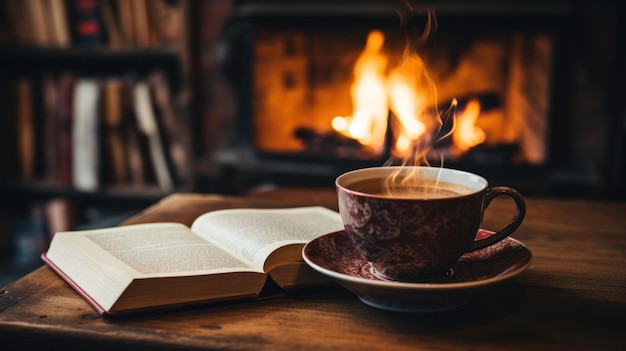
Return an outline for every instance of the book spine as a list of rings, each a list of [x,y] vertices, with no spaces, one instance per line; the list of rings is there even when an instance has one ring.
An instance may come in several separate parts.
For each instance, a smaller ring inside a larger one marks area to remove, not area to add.
[[[186,142],[185,136],[189,133],[187,121],[185,117],[182,113],[176,113],[172,99],[169,85],[165,76],[162,72],[154,72],[146,79],[150,86],[151,97],[154,104],[155,113],[159,128],[161,132],[168,162],[176,184],[191,182],[191,173],[187,156],[187,150],[191,148]]]
[[[43,141],[44,171],[45,178],[52,182],[57,181],[58,169],[59,164],[58,159],[57,148],[59,135],[58,122],[58,115],[59,91],[57,79],[51,75],[44,75],[43,80]]]
[[[72,157],[72,173],[73,185],[77,190],[89,192],[98,191],[99,185],[99,112],[100,85],[98,80],[86,78],[79,78],[76,83],[73,104]]]
[[[151,38],[149,22],[147,11],[146,0],[127,0],[131,2],[132,12],[132,19],[134,36],[135,42],[134,40],[135,47],[140,48],[145,48],[150,46],[152,41]]]
[[[128,172],[125,157],[125,147],[122,135],[122,119],[123,115],[122,98],[122,82],[118,79],[109,79],[103,82],[102,93],[102,100],[103,138],[103,143],[104,147],[103,154],[107,162],[107,167],[103,167],[105,172],[102,176],[115,184],[122,184],[126,182],[128,177]]]
[[[47,30],[49,34],[49,45],[57,47],[67,48],[72,45],[68,21],[67,7],[66,6],[65,0],[39,0],[43,1],[43,5],[46,13]]]
[[[72,29],[74,44],[78,46],[100,46],[106,43],[107,40],[103,23],[100,5],[101,0],[68,0],[71,17],[70,21]]]
[[[72,113],[73,105],[74,85],[75,79],[72,75],[66,74],[59,77],[58,87],[57,124],[58,135],[57,139],[58,145],[56,149],[57,153],[58,167],[57,165],[58,172],[56,178],[61,185],[71,186],[72,182],[72,130],[73,120]]]
[[[149,84],[145,82],[137,82],[133,90],[133,105],[139,129],[148,139],[150,156],[155,174],[158,182],[161,188],[166,191],[171,191],[173,188],[173,182],[167,162],[161,139],[150,96]]]
[[[137,121],[134,114],[132,100],[132,82],[122,79],[120,100],[122,120],[121,129],[123,142],[125,146],[126,162],[128,169],[128,174],[131,186],[137,188],[143,187],[147,182],[147,173],[145,163],[145,158],[142,153],[141,140],[137,125]]]
[[[114,49],[118,49],[124,47],[124,38],[122,34],[121,27],[119,17],[120,14],[115,5],[113,0],[103,0],[101,4],[101,16],[103,25],[106,32],[106,36],[108,40],[108,44],[110,48]]]
[[[133,24],[133,13],[131,4],[131,0],[116,0],[117,10],[117,17],[119,25],[120,39],[123,47],[133,47],[135,42],[135,32]]]
[[[154,45],[175,47],[175,46],[183,44],[185,25],[184,21],[185,15],[184,11],[187,7],[186,0],[171,1],[165,0],[146,0],[148,20],[152,39]]]
[[[6,4],[10,30],[12,33],[14,41],[22,44],[40,46],[46,46],[49,42],[49,33],[47,29],[47,25],[44,4],[41,0],[6,0]]]
[[[20,176],[22,180],[33,180],[35,173],[35,129],[33,111],[33,97],[31,80],[24,78],[17,81],[16,85],[17,95],[17,104],[16,108],[18,144],[16,149],[19,151],[20,169]]]

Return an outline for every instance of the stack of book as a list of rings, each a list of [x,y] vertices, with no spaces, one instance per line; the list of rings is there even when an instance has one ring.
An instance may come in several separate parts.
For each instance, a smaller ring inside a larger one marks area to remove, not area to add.
[[[77,76],[71,73],[51,74],[45,75],[40,85],[28,79],[19,79],[15,84],[13,117],[11,122],[18,130],[15,153],[11,158],[17,160],[19,172],[17,179],[24,181],[42,181],[87,192],[99,191],[104,186],[129,185],[138,189],[156,185],[164,192],[172,191],[188,177],[186,130],[183,116],[176,114],[168,83],[163,74],[157,71],[143,79],[134,80],[121,77],[99,78]],[[36,111],[36,106],[42,106],[43,111]]]
[[[8,33],[4,36],[7,41],[29,45],[65,48],[75,46],[88,47],[93,46],[115,48],[144,48],[170,46],[179,46],[184,36],[184,14],[187,0],[170,1],[166,0],[7,0],[1,5],[5,7],[1,12],[5,16],[0,16],[0,22]]]

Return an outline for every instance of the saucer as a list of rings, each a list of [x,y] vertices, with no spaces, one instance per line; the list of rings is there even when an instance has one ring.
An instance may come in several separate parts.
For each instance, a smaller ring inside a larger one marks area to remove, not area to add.
[[[354,293],[365,304],[379,309],[400,312],[430,312],[448,310],[458,307],[468,302],[473,292],[477,289],[512,278],[530,266],[532,259],[532,252],[520,241],[509,237],[487,248],[464,254],[451,268],[449,272],[441,277],[418,283],[384,280],[374,274],[371,266],[355,249],[346,233],[342,230],[318,237],[305,245],[302,252],[303,258],[308,265]],[[476,237],[489,236],[492,232],[480,229]]]

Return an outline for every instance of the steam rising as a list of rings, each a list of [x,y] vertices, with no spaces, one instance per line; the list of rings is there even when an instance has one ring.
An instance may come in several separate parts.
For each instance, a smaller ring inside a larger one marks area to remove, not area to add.
[[[422,59],[417,53],[420,47],[426,43],[434,34],[437,28],[437,22],[433,9],[424,9],[414,5],[411,1],[403,0],[396,7],[405,35],[406,45],[404,50],[402,63],[391,75],[392,88],[391,109],[397,118],[398,123],[393,124],[394,132],[398,137],[397,147],[401,153],[393,153],[390,159],[386,161],[385,165],[402,165],[400,169],[411,166],[429,165],[428,156],[432,156],[434,144],[443,124],[442,116],[437,106],[437,92],[436,87],[429,75]],[[389,193],[393,187],[399,184],[417,186],[420,178],[414,171],[403,173],[399,170],[385,180],[385,187]],[[426,16],[426,21],[423,29],[416,28],[409,25],[408,18],[415,15]],[[457,104],[455,99],[446,114],[453,112]],[[442,138],[449,136],[455,129],[454,123],[452,130]],[[440,163],[443,167],[443,156]],[[397,90],[401,92],[393,93]]]
[[[338,132],[358,142],[378,154],[384,149],[387,130],[391,130],[394,137],[393,145],[390,145],[390,158],[385,162],[385,166],[413,166],[429,165],[428,158],[433,159],[434,145],[443,125],[442,115],[439,111],[436,86],[428,73],[425,63],[418,54],[419,50],[434,34],[437,24],[433,10],[420,8],[407,1],[395,3],[405,37],[405,46],[398,64],[389,68],[389,59],[383,51],[385,36],[381,30],[373,30],[369,33],[364,47],[353,68],[354,79],[351,86],[353,112],[351,116],[338,116],[333,119],[332,126]],[[418,178],[413,174],[399,171],[387,180],[386,185],[411,182]],[[415,21],[408,21],[416,16],[426,19],[422,28],[418,28]],[[456,100],[445,114],[449,116],[456,106]],[[468,117],[468,124],[473,120]]]

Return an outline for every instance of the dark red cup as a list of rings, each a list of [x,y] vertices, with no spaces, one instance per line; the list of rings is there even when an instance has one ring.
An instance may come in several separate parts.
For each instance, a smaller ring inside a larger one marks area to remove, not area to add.
[[[502,186],[490,187],[483,177],[464,171],[435,167],[404,166],[400,167],[377,167],[361,169],[342,174],[336,180],[339,210],[346,231],[358,252],[371,264],[374,274],[384,279],[399,281],[423,282],[448,272],[450,268],[464,253],[488,247],[512,234],[520,225],[524,219],[526,208],[524,199],[516,189]],[[516,209],[511,221],[505,227],[486,238],[476,239],[485,210],[494,198],[505,195],[514,201]],[[392,186],[391,191],[386,185]]]

